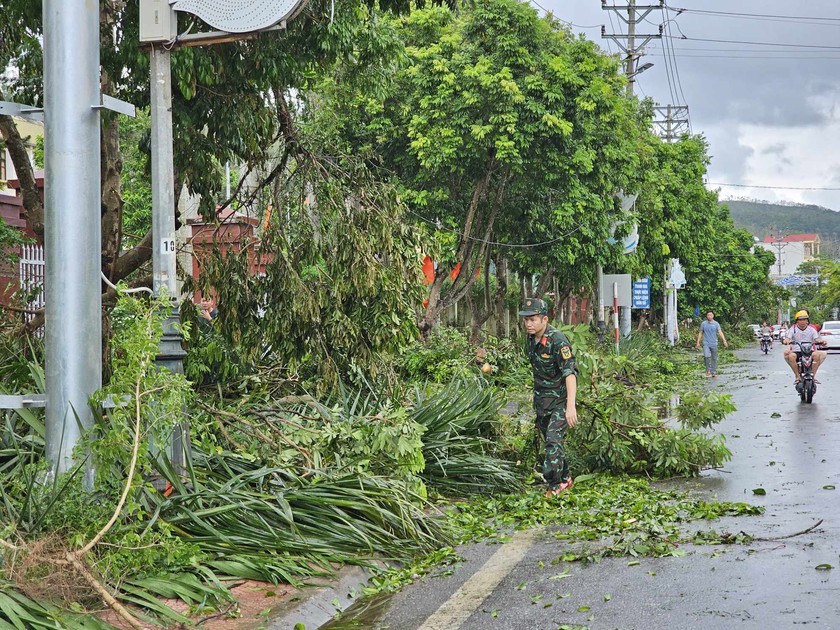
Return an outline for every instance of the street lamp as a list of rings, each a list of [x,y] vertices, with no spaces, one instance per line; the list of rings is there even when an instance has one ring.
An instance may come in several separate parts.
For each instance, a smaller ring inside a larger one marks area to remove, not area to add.
[[[654,64],[652,62],[648,62],[635,69],[635,71],[629,74],[627,78],[633,78],[639,74],[651,68]]]

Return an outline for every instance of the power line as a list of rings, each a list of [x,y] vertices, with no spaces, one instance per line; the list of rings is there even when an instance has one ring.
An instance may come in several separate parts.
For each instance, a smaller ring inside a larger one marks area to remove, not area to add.
[[[572,22],[558,17],[551,11],[550,11],[540,4],[535,0],[529,0],[531,3],[540,9],[546,14],[551,13],[554,18],[563,23],[570,26],[583,29],[589,29],[600,28],[601,24],[595,25],[582,25],[576,24]]]
[[[671,20],[667,18],[663,7],[662,14],[668,35],[665,40],[672,67],[672,74],[675,78],[676,82],[676,87],[682,101],[675,101],[677,105],[688,105],[682,87],[673,42],[673,37],[671,27]],[[690,130],[691,126],[689,121],[688,125]]]
[[[782,57],[755,55],[720,55],[684,54],[680,56],[684,58],[725,59],[741,59],[745,60],[756,59],[771,59],[781,61],[794,61],[835,60],[840,59],[840,56],[825,56],[803,57]],[[664,60],[666,56],[664,52],[654,54],[661,55]]]
[[[795,53],[806,54],[819,54],[823,51],[817,50],[803,50],[799,51],[779,50],[775,50],[771,48],[763,49],[735,48],[707,47],[697,47],[685,46],[679,45],[679,51],[701,51],[737,52],[791,54]],[[655,43],[651,43],[650,48],[656,50],[660,50]],[[677,41],[682,38],[676,37]]]
[[[770,46],[790,48],[800,48],[830,50],[840,50],[840,46],[816,45],[770,42],[762,42],[739,40],[729,40],[706,38],[699,38],[686,36],[676,37],[668,35],[667,37],[680,40],[706,42],[734,44]]]
[[[672,78],[671,61],[671,47],[669,44],[668,37],[662,38],[663,42],[662,51],[663,49],[663,56],[665,63],[666,78],[668,85],[672,103],[679,104],[675,95],[674,82]]]
[[[716,186],[721,186],[747,188],[769,189],[790,190],[817,191],[840,191],[840,187],[801,187],[789,186],[767,185],[737,184],[733,183],[713,182],[706,182],[707,185]]]
[[[678,14],[683,13],[692,13],[722,16],[732,16],[752,18],[764,18],[784,20],[810,20],[816,22],[825,22],[840,23],[840,18],[834,18],[818,16],[801,16],[762,14],[739,12],[731,12],[674,7],[665,4],[667,9]]]

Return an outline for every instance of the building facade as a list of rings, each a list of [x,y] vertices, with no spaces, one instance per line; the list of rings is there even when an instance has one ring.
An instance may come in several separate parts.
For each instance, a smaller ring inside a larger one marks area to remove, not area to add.
[[[781,278],[795,274],[802,263],[813,260],[820,255],[820,239],[819,234],[811,234],[793,234],[782,237],[767,236],[761,241],[755,242],[756,246],[766,249],[774,254],[775,259],[770,269],[770,275],[774,278]]]

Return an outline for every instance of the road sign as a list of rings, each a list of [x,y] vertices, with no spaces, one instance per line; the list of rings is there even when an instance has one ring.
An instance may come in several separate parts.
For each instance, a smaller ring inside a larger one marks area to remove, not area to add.
[[[633,284],[632,307],[635,308],[650,308],[650,285],[651,281],[649,277],[637,280]]]
[[[618,286],[618,306],[623,307],[630,307],[632,303],[632,276],[629,274],[604,274],[601,289],[601,299],[603,304],[612,305],[613,301],[613,285],[615,282]]]

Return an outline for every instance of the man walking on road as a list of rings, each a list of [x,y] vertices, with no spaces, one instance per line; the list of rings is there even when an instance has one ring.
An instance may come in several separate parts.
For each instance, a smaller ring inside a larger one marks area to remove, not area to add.
[[[702,338],[705,365],[706,369],[706,377],[716,377],[718,349],[717,337],[719,336],[723,343],[724,348],[728,348],[728,344],[722,331],[720,324],[714,320],[714,312],[708,311],[706,315],[706,320],[701,323],[696,342],[696,348],[699,350]]]
[[[566,431],[577,424],[576,401],[577,367],[568,338],[561,332],[548,324],[548,309],[545,301],[535,298],[526,298],[520,311],[527,335],[526,350],[533,369],[534,389],[534,407],[536,414],[536,424],[545,440],[545,453],[543,465],[543,476],[548,485],[547,497],[555,497],[572,486],[573,480],[570,475],[563,443]]]

